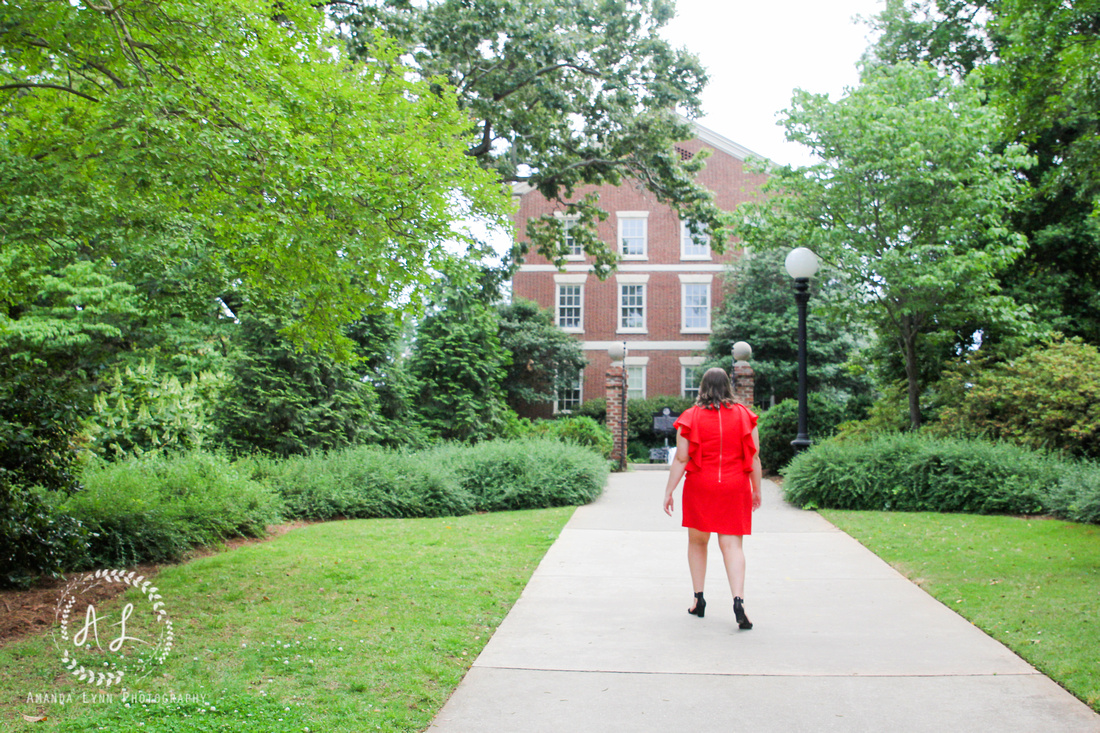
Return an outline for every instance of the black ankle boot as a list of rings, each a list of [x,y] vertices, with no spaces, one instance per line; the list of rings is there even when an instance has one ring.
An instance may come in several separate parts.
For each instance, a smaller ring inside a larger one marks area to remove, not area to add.
[[[740,629],[747,630],[752,629],[753,625],[746,615],[743,606],[743,599],[739,597],[734,597],[734,613]]]
[[[698,592],[694,594],[696,601],[694,608],[689,609],[688,613],[696,615],[701,618],[705,615],[706,602],[703,597],[703,592]]]

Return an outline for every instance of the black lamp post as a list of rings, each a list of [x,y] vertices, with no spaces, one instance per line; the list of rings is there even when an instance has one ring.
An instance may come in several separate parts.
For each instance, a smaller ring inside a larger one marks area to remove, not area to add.
[[[791,443],[797,454],[812,444],[808,432],[807,391],[807,341],[806,324],[807,306],[809,299],[809,280],[818,270],[818,258],[809,248],[799,247],[790,252],[785,261],[786,270],[794,280],[795,295],[798,311],[798,435]]]

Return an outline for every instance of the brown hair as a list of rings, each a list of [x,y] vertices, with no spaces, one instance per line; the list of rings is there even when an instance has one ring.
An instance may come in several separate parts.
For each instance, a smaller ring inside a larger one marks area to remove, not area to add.
[[[723,405],[731,405],[735,402],[733,389],[729,376],[722,368],[716,367],[707,370],[701,379],[696,404],[708,409],[717,409]]]

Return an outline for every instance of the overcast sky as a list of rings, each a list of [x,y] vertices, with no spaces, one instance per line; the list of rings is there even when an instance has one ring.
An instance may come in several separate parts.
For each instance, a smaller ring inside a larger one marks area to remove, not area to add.
[[[782,128],[776,125],[779,112],[789,107],[792,91],[798,87],[814,93],[828,93],[833,100],[858,82],[856,63],[869,43],[867,25],[854,22],[855,15],[869,17],[881,11],[884,0],[676,0],[677,15],[663,33],[675,46],[687,48],[697,54],[711,77],[704,94],[701,124],[755,152],[781,164],[806,164],[810,158],[801,146],[786,142]]]

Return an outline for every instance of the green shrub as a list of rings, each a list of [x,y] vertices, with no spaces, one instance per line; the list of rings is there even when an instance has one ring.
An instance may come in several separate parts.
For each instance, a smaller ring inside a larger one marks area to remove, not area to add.
[[[107,382],[109,389],[96,395],[93,400],[93,414],[88,428],[92,447],[101,456],[113,459],[154,450],[200,449],[214,435],[215,429],[208,415],[210,408],[225,385],[225,376],[206,372],[191,377],[185,385],[176,376],[159,372],[155,359],[141,359],[136,365],[114,370]]]
[[[412,453],[365,446],[337,451],[294,457],[281,462],[253,460],[255,474],[268,482],[285,499],[287,516],[308,519],[460,516],[473,511],[474,499],[465,491],[449,468],[435,461],[425,459],[421,453]]]
[[[233,536],[263,536],[268,524],[280,521],[281,502],[274,493],[224,457],[195,451],[183,454],[150,454],[113,463],[97,462],[89,465],[82,475],[85,490],[67,498],[60,509],[83,523],[90,532],[89,561],[95,566],[125,566],[143,562],[159,562],[181,559],[192,547],[217,542]]]
[[[1058,482],[1057,464],[1048,458],[1009,444],[996,444],[978,440],[938,439],[912,433],[882,437],[863,443],[831,440],[816,445],[794,458],[785,472],[784,491],[789,501],[801,507],[864,510],[929,511],[944,512],[1034,514],[1044,511],[1047,492]]]
[[[761,413],[758,425],[761,463],[765,471],[779,473],[796,454],[790,442],[798,436],[798,401],[790,398]],[[844,418],[845,407],[829,400],[819,393],[809,393],[807,400],[808,429],[812,441],[817,442],[827,438]]]
[[[610,432],[606,426],[587,416],[574,416],[559,419],[551,422],[549,434],[558,439],[578,446],[590,448],[606,459],[610,457],[613,447],[613,439]]]
[[[58,511],[52,499],[56,494],[42,490],[34,490],[12,484],[0,477],[0,587],[25,587],[42,575],[59,576],[63,571],[85,562],[88,550],[87,531],[79,521]]]
[[[1100,459],[1100,349],[1075,339],[1049,341],[1008,363],[987,368],[966,370],[956,377],[956,391],[962,394],[961,402],[941,410],[938,432],[1006,440],[1035,449],[1054,450],[1073,456]]]
[[[583,416],[590,417],[599,423],[606,424],[606,413],[607,409],[606,398],[595,398],[583,402],[578,408],[573,411],[573,416]]]
[[[1051,489],[1048,499],[1048,511],[1056,516],[1070,521],[1096,524],[1100,524],[1100,465],[1093,462],[1079,461],[1067,461],[1060,464],[1058,472],[1058,479]]]
[[[423,454],[421,460],[451,467],[464,490],[474,497],[475,509],[479,511],[499,511],[585,504],[599,496],[607,479],[608,471],[607,462],[592,450],[546,438],[531,438],[523,440],[487,442],[474,447],[445,446]]]
[[[77,380],[40,373],[16,363],[0,364],[0,481],[7,481],[14,485],[39,486],[52,490],[72,490],[78,487],[77,444],[83,429],[81,421],[84,408],[85,396],[80,387],[74,384]],[[0,362],[7,358],[0,355]]]

